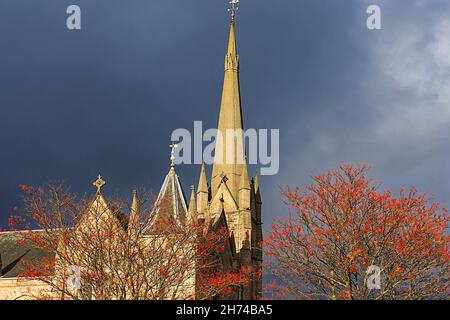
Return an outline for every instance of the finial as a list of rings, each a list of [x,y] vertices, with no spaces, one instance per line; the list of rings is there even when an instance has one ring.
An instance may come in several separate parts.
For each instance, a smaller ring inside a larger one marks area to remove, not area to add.
[[[106,183],[102,178],[102,176],[100,175],[98,175],[97,180],[94,182],[93,183],[94,186],[97,187],[97,193],[100,193],[103,187]]]
[[[171,168],[174,168],[175,166],[175,156],[174,152],[175,153],[174,149],[177,148],[178,148],[178,144],[176,144],[172,142],[173,143],[169,146],[171,149],[171,158],[170,156],[171,165],[170,163]]]
[[[235,17],[237,10],[238,12],[238,7],[239,0],[230,0],[229,4],[231,5],[231,8],[227,9],[229,10],[227,11],[231,13],[231,19],[233,22]]]

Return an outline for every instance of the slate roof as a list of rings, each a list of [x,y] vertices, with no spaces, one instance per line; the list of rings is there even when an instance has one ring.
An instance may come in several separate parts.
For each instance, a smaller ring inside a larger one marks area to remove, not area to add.
[[[0,235],[0,265],[1,269],[0,278],[10,278],[17,277],[24,269],[23,261],[28,261],[32,262],[43,257],[51,257],[53,254],[43,249],[34,247],[27,243],[22,243],[18,244],[17,241],[21,239],[20,232],[2,232]],[[42,231],[33,231],[37,233]]]
[[[175,171],[175,167],[172,163],[169,172],[166,176],[160,191],[153,210],[151,219],[144,234],[149,234],[158,233],[164,230],[168,226],[178,228],[183,228],[188,214],[186,199],[178,176]]]

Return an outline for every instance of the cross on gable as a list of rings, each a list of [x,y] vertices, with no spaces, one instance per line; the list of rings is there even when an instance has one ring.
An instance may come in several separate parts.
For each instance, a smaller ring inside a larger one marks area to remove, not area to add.
[[[98,175],[97,180],[94,182],[93,183],[94,186],[97,187],[97,193],[100,193],[103,187],[106,183],[107,182],[103,180],[101,175]]]

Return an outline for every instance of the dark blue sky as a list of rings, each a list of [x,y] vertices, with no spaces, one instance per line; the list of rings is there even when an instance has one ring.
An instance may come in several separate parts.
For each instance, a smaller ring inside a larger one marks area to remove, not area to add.
[[[168,169],[170,133],[177,128],[193,128],[193,120],[204,120],[204,127],[215,127],[217,123],[229,22],[226,0],[170,0],[158,1],[136,0],[0,0],[0,225],[5,223],[13,207],[20,203],[18,185],[22,183],[37,185],[63,180],[77,193],[95,192],[91,184],[99,172],[108,180],[107,195],[116,192],[128,195],[134,185],[145,185],[157,192]],[[438,201],[447,204],[450,197],[450,8],[447,0],[277,0],[242,0],[237,20],[237,34],[241,65],[241,84],[245,126],[249,128],[279,128],[281,137],[280,174],[262,179],[264,221],[271,222],[271,217],[282,212],[277,188],[288,184],[302,186],[310,182],[309,175],[336,166],[339,161],[368,162],[373,166],[372,176],[391,188],[414,185],[425,191],[432,191]],[[82,11],[82,31],[68,31],[65,25],[66,9],[69,4],[78,4]],[[382,7],[382,31],[369,31],[366,27],[366,9],[372,3]],[[177,168],[185,190],[198,181],[199,167],[185,165]]]

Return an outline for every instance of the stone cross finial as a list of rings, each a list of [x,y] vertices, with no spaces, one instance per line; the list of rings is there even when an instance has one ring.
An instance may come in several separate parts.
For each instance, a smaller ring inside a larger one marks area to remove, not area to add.
[[[103,187],[106,183],[102,178],[102,176],[100,175],[98,175],[97,180],[94,182],[93,183],[94,186],[97,187],[97,193],[100,193]]]

